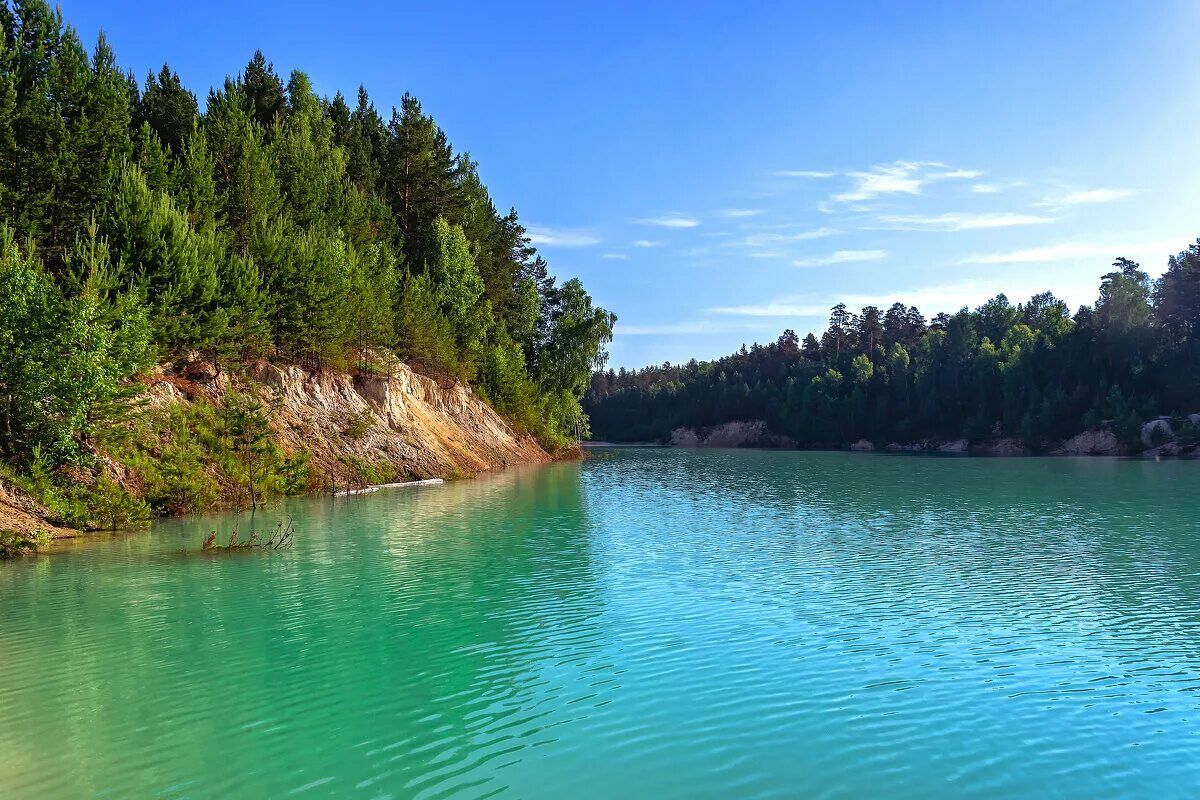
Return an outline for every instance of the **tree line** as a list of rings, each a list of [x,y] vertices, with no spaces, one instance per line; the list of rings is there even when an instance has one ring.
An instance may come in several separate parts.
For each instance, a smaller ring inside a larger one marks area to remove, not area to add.
[[[316,368],[379,370],[389,352],[445,380],[466,381],[518,426],[553,446],[587,425],[579,403],[593,369],[602,364],[616,317],[595,305],[578,280],[556,282],[513,211],[499,213],[469,154],[455,151],[445,133],[409,94],[385,117],[361,87],[352,106],[343,96],[319,97],[302,71],[283,79],[260,52],[200,102],[167,64],[141,81],[121,70],[103,34],[89,53],[72,27],[43,0],[14,0],[0,6],[0,458],[20,465],[35,452],[57,464],[85,457],[96,428],[116,414],[135,374],[158,362],[198,355],[227,366],[266,356]]]
[[[790,329],[768,345],[757,344],[715,361],[595,372],[585,402],[596,438],[618,441],[665,440],[676,427],[702,428],[733,420],[762,419],[771,430],[807,446],[842,446],[863,437],[878,443],[964,438],[976,441],[1002,436],[1019,438],[1035,452],[1081,431],[1108,425],[1129,446],[1136,446],[1143,422],[1159,415],[1184,416],[1200,412],[1200,241],[1168,259],[1167,270],[1155,281],[1135,262],[1120,257],[1101,281],[1097,302],[1071,314],[1066,304],[1048,292],[1014,305],[1002,293],[978,307],[926,319],[916,307],[896,303],[885,311],[871,305],[854,314],[843,303],[833,307],[826,332],[801,339]]]

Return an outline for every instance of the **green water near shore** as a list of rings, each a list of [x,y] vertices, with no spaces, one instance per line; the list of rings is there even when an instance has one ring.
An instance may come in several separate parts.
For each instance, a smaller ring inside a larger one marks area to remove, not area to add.
[[[440,486],[391,490],[354,498],[297,500],[257,518],[259,528],[289,516],[297,526],[296,545],[286,552],[212,556],[196,553],[205,532],[250,524],[234,515],[162,523],[149,533],[105,538],[1,567],[0,798],[144,797],[671,797],[1190,796],[1200,787],[1200,464],[1087,459],[964,459],[835,453],[640,449]]]

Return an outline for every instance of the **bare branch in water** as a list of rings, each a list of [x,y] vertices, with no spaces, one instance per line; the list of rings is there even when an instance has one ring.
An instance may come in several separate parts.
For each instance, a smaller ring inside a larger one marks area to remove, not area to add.
[[[252,531],[247,539],[239,542],[239,532],[236,528],[232,531],[226,544],[222,545],[217,542],[217,533],[213,530],[202,542],[201,551],[210,553],[258,550],[266,550],[275,551],[289,548],[293,543],[295,529],[292,520],[278,522],[276,528],[266,540],[262,540],[258,531]]]

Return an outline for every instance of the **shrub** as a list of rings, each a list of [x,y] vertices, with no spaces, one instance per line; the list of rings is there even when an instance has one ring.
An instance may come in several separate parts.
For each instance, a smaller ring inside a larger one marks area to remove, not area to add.
[[[372,423],[373,416],[369,410],[365,410],[362,412],[351,416],[343,433],[349,438],[355,440],[359,440],[365,437],[369,431]]]
[[[50,535],[43,531],[38,531],[31,534],[24,534],[13,531],[0,531],[0,559],[12,559],[35,553],[40,549],[48,546],[50,542]]]
[[[144,526],[150,522],[151,510],[146,501],[129,493],[114,481],[107,477],[101,477],[94,487],[87,487],[81,494],[80,499],[86,507],[92,525],[112,530]]]

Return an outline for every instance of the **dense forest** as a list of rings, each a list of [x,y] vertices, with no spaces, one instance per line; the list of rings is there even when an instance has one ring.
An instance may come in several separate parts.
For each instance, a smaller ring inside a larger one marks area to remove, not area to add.
[[[1107,426],[1128,446],[1136,448],[1144,420],[1161,415],[1177,416],[1185,442],[1200,443],[1200,430],[1184,416],[1200,411],[1200,246],[1199,242],[1169,259],[1165,273],[1155,281],[1136,263],[1121,257],[1102,279],[1095,305],[1074,312],[1048,292],[1014,305],[1002,294],[977,307],[926,319],[917,308],[898,303],[885,310],[869,306],[856,315],[841,304],[834,307],[825,333],[800,338],[789,329],[767,346],[756,344],[717,361],[594,373],[585,403],[596,438],[618,441],[665,440],[676,427],[702,428],[734,420],[764,420],[771,431],[807,446],[841,446],[862,438],[881,443],[964,438],[972,441],[1015,436],[1035,452],[1084,430]]]
[[[554,447],[587,427],[579,402],[610,338],[616,317],[595,305],[578,280],[555,281],[513,211],[499,213],[470,155],[458,151],[412,95],[384,116],[361,87],[353,101],[317,96],[303,71],[280,77],[261,52],[200,102],[167,64],[141,81],[121,69],[103,35],[91,50],[44,0],[19,0],[0,5],[0,445],[0,459],[12,469],[53,469],[94,459],[93,437],[129,409],[138,374],[157,363],[198,356],[232,370],[252,359],[268,358],[317,369],[380,370],[391,352],[432,377],[468,383],[516,426]]]

